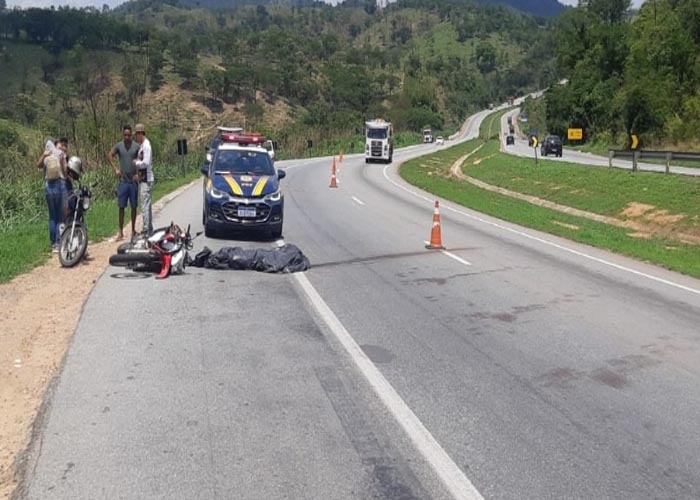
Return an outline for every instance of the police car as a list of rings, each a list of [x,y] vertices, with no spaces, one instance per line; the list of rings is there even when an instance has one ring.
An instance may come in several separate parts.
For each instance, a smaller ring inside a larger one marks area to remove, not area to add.
[[[284,199],[279,182],[287,174],[282,170],[276,170],[268,152],[262,145],[264,138],[257,136],[232,135],[223,139],[214,152],[210,162],[202,166],[201,171],[204,176],[203,203],[203,213],[202,220],[206,236],[210,237],[223,230],[256,230],[265,231],[270,237],[279,238],[282,234]]]

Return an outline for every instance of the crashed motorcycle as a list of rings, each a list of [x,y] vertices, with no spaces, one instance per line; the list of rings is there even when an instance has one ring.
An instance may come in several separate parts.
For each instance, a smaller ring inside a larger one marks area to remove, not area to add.
[[[147,272],[158,273],[155,279],[163,279],[173,274],[179,274],[183,272],[188,259],[187,251],[192,249],[194,239],[190,233],[190,226],[184,231],[177,225],[172,223],[168,226],[155,229],[151,236],[142,236],[130,243],[121,244],[116,253],[109,258],[110,265],[130,269],[137,272]]]
[[[63,267],[73,267],[83,259],[87,251],[88,241],[87,225],[85,219],[85,213],[91,208],[91,192],[87,186],[79,185],[71,193],[67,200],[68,214],[66,221],[59,226],[60,239],[58,245],[58,255],[60,263]],[[72,182],[78,182],[82,171],[82,163],[79,157],[73,156],[67,161],[68,173],[71,177]]]

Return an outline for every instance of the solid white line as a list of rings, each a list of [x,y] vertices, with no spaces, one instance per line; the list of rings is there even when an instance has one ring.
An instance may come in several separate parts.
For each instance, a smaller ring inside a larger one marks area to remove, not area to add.
[[[626,272],[660,283],[692,293],[700,295],[700,290],[687,286],[614,263],[556,243],[485,219],[451,207],[446,205],[440,207],[455,213],[459,214],[471,219],[511,233],[558,249],[617,269]],[[418,192],[407,188],[391,179],[387,173],[389,166],[388,164],[383,170],[383,174],[386,179],[395,186],[415,196],[434,205],[434,199],[427,198]]]
[[[350,334],[303,273],[294,273],[294,276],[309,300],[320,316],[342,345],[375,392],[407,434],[411,441],[435,472],[455,499],[464,500],[484,500],[481,495],[467,477],[425,427],[354,340]]]
[[[365,205],[365,203],[361,201],[361,200],[354,196],[352,196],[352,199],[357,203],[360,205]]]
[[[471,266],[472,264],[464,259],[449,251],[445,250],[439,250],[439,252],[467,266]],[[424,242],[427,246],[431,243],[428,241],[424,241]]]

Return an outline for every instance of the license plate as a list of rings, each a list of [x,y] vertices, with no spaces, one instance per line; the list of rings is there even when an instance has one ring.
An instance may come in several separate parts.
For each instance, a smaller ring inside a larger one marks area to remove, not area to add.
[[[239,217],[255,217],[256,215],[256,209],[253,207],[239,207],[237,213]]]

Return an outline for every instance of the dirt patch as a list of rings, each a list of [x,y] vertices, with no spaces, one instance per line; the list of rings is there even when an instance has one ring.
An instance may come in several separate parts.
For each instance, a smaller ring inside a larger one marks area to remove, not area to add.
[[[116,252],[119,243],[107,241],[89,246],[87,260],[72,269],[61,268],[56,255],[46,264],[5,284],[0,285],[0,302],[3,308],[3,324],[0,336],[0,444],[0,499],[8,499],[16,486],[15,460],[28,444],[31,428],[47,386],[58,373],[71,338],[78,322],[84,301],[88,296],[94,284],[105,269],[110,255]],[[70,283],[70,293],[67,293],[66,283]]]
[[[644,204],[635,202],[630,202],[627,206],[621,213],[620,215],[624,217],[631,218],[638,218],[644,216],[648,212],[657,208],[653,205]]]
[[[670,225],[674,224],[685,218],[685,214],[669,214],[667,210],[659,210],[652,213],[646,215],[644,218],[652,223],[663,226]]]
[[[676,239],[684,243],[697,244],[700,239],[691,229],[689,233],[682,233],[676,225],[679,222],[685,218],[686,214],[673,214],[668,212],[668,210],[658,210],[656,206],[642,203],[632,202],[620,213],[620,217],[630,222],[634,221],[638,228],[644,228],[629,236],[638,237],[643,236],[633,236],[633,234],[649,234],[649,238],[655,234]]]

